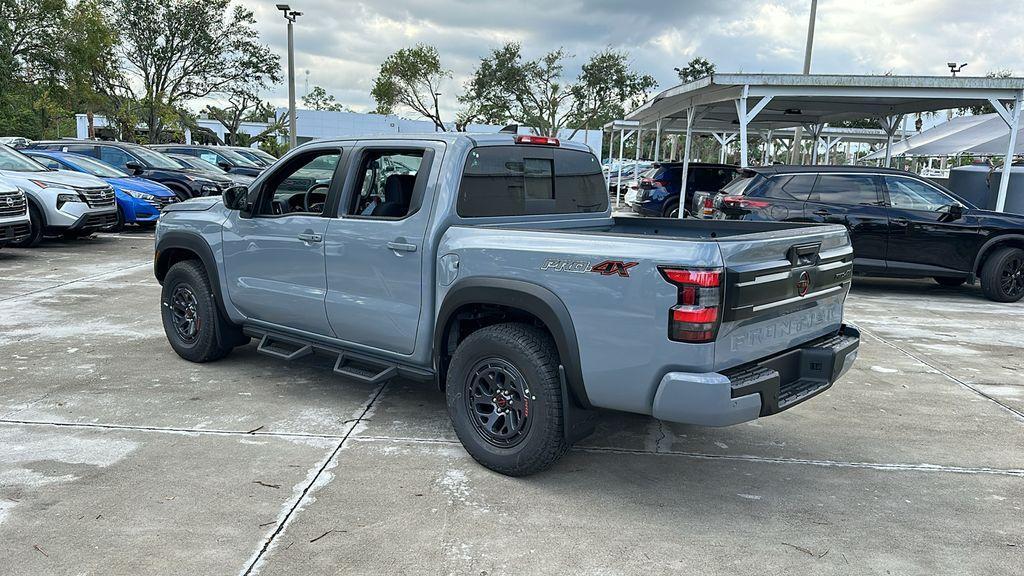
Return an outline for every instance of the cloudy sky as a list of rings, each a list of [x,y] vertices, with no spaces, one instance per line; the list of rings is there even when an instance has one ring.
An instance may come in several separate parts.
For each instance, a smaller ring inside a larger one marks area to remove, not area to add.
[[[520,41],[531,58],[562,46],[573,55],[575,67],[600,48],[611,47],[628,51],[636,68],[656,77],[660,90],[676,84],[673,69],[699,55],[712,60],[722,72],[800,72],[810,0],[522,0],[518,1],[406,0],[367,2],[343,0],[290,0],[292,8],[303,12],[296,26],[297,92],[303,95],[307,69],[310,86],[320,85],[356,111],[367,111],[375,107],[369,92],[380,63],[395,50],[422,42],[438,47],[443,63],[455,76],[442,90],[442,112],[450,118],[457,107],[455,96],[482,56],[505,41]],[[1021,0],[819,0],[812,73],[844,73],[947,74],[946,61],[970,62],[964,72],[974,76],[1005,68],[1024,75],[1024,20]],[[264,40],[286,60],[286,25],[272,1],[241,0],[255,12]],[[287,88],[282,82],[269,97],[277,105],[287,104]]]

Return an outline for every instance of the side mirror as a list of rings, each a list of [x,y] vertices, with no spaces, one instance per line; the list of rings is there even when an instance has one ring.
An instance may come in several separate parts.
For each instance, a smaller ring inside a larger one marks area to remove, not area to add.
[[[244,186],[233,186],[223,192],[222,197],[224,205],[229,209],[234,210],[245,211],[248,207],[248,201],[249,189]]]
[[[955,203],[956,204],[951,204],[947,207],[946,212],[951,220],[956,220],[962,218],[964,214],[964,208],[961,204]]]
[[[231,164],[225,161],[221,161],[217,163],[217,166],[227,172],[228,171],[232,168]]]
[[[130,161],[125,164],[125,168],[130,171],[136,175],[144,171],[145,167],[141,163],[134,161]]]

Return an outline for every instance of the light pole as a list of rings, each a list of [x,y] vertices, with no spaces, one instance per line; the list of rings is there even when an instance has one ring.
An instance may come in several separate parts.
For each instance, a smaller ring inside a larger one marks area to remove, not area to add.
[[[811,0],[810,12],[807,36],[806,38],[805,55],[803,67],[803,74],[807,76],[810,72],[811,57],[812,53],[814,31],[816,18],[816,10],[817,0]],[[797,126],[794,131],[793,143],[790,160],[790,164],[797,164],[797,158],[802,159],[802,154],[800,148],[800,142],[802,135],[802,126]],[[817,146],[817,142],[814,142],[813,146]]]
[[[276,7],[283,12],[284,17],[288,20],[287,30],[288,52],[288,78],[289,100],[289,147],[293,148],[297,146],[296,127],[295,77],[294,58],[294,46],[293,25],[297,17],[303,13],[291,10],[290,6],[286,4],[277,4]]]

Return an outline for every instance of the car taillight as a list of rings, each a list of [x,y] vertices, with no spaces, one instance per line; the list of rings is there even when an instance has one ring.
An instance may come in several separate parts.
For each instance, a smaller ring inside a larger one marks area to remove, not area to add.
[[[750,209],[765,208],[771,205],[766,201],[747,198],[743,196],[724,196],[721,202],[723,206],[736,209]]]
[[[517,135],[515,138],[515,144],[531,144],[535,145],[560,146],[560,141],[556,138],[540,136],[524,135]]]
[[[668,337],[674,341],[696,343],[712,342],[715,338],[721,321],[720,313],[722,270],[718,269],[694,269],[667,267],[658,267],[665,280],[677,287],[677,303],[669,310]]]

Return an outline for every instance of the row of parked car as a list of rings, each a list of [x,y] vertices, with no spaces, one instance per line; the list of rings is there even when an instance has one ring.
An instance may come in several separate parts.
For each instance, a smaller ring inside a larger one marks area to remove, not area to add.
[[[854,248],[854,272],[860,275],[909,278],[934,278],[940,285],[954,287],[979,281],[986,297],[997,302],[1014,302],[1024,297],[1024,215],[986,211],[929,179],[907,171],[861,166],[770,166],[746,169],[724,164],[691,163],[684,190],[681,163],[655,164],[636,178],[626,197],[630,209],[641,216],[678,217],[680,204],[686,217],[729,220],[772,221],[842,224],[849,230]]]
[[[232,186],[245,185],[277,159],[261,150],[240,147],[171,145],[149,146],[111,141],[58,140],[19,143],[19,150],[0,144],[0,245],[35,246],[46,236],[78,237],[103,229],[119,230],[129,224],[147,227],[155,225],[163,208],[169,204],[195,197],[219,195]]]

